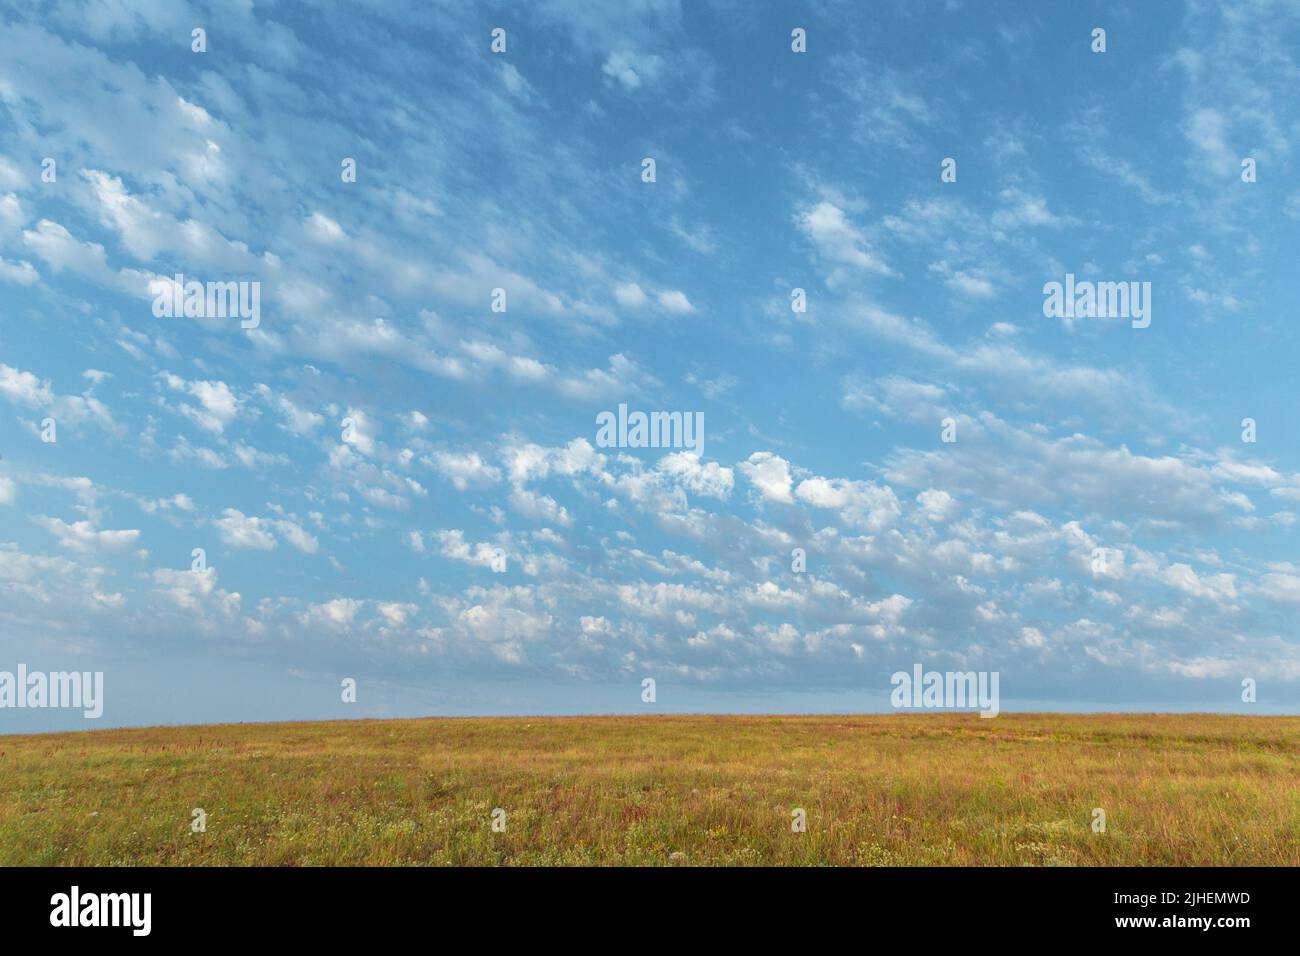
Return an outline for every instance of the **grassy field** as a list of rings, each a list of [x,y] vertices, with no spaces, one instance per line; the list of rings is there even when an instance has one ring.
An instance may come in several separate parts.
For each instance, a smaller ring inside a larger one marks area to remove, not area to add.
[[[889,715],[853,716],[704,716],[454,719],[203,726],[0,737],[0,862],[6,865],[387,864],[882,865],[1300,864],[1300,718],[1191,715]],[[191,833],[192,809],[206,811],[206,833]],[[806,811],[807,832],[792,832],[792,809]],[[1092,832],[1093,807],[1106,810],[1106,832]],[[506,810],[504,833],[491,828],[494,808]]]

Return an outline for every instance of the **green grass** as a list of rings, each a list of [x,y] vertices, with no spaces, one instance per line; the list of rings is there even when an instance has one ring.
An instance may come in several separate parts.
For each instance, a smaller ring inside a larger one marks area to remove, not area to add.
[[[0,737],[0,863],[7,865],[393,865],[751,865],[1300,865],[1300,718],[1208,715],[939,715],[891,714],[847,716],[708,716],[452,719],[201,726]],[[207,832],[191,833],[192,808],[207,811]],[[807,832],[791,833],[791,810],[806,810]],[[1094,807],[1106,810],[1106,833],[1090,829]],[[491,812],[506,810],[506,832],[492,832]]]

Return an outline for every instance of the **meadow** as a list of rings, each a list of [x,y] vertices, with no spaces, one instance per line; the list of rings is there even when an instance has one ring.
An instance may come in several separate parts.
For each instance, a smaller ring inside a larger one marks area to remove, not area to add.
[[[0,737],[0,864],[9,865],[1221,865],[1300,865],[1300,716],[1004,714],[988,721],[972,714],[888,714],[840,716],[676,716],[431,719],[168,727]],[[204,812],[206,832],[191,831],[195,808]],[[797,808],[805,811],[806,831],[792,832]],[[1105,811],[1105,832],[1094,832],[1095,807]],[[493,810],[504,810],[504,831],[493,830]]]

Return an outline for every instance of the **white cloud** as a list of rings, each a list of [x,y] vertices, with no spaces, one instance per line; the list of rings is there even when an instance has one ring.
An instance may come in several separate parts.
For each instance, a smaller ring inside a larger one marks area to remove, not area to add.
[[[864,247],[867,241],[863,233],[850,224],[841,208],[830,202],[822,201],[799,216],[797,220],[799,227],[814,243],[823,256],[831,261],[877,274],[889,275],[893,272],[881,259]]]
[[[410,603],[394,602],[384,602],[376,604],[375,609],[390,627],[404,627],[411,616],[419,610],[418,606]]]
[[[34,407],[48,406],[52,403],[54,396],[48,382],[44,382],[32,373],[23,371],[0,363],[0,394],[16,403]]]
[[[377,427],[375,422],[365,412],[349,406],[345,413],[341,435],[343,442],[368,457],[375,456]]]
[[[486,463],[478,454],[473,452],[459,453],[440,451],[430,456],[427,461],[452,482],[457,489],[463,491],[472,485],[489,485],[501,481],[500,469]]]
[[[90,521],[84,520],[69,523],[57,518],[41,515],[31,518],[34,522],[57,537],[62,547],[82,551],[114,551],[127,549],[137,541],[141,533],[138,529],[120,530],[97,530]]]
[[[318,211],[312,213],[305,222],[305,229],[309,236],[319,242],[330,244],[341,242],[348,238],[341,226],[333,219]]]
[[[615,298],[620,305],[629,308],[639,308],[647,302],[647,295],[637,283],[629,283],[615,288]]]
[[[319,546],[318,539],[295,522],[287,520],[276,520],[271,522],[275,528],[291,546],[305,554],[315,554]]]
[[[694,311],[694,307],[685,294],[678,290],[667,290],[659,293],[657,298],[661,307],[670,312],[677,314],[688,314]]]
[[[900,512],[899,502],[891,489],[869,482],[813,477],[800,482],[795,492],[797,498],[815,507],[838,510],[847,523],[878,531],[892,524]]]
[[[351,627],[359,610],[365,605],[363,600],[341,597],[326,602],[312,605],[300,618],[305,626],[312,628],[322,627],[334,631],[339,631]]]
[[[954,498],[945,491],[938,489],[928,489],[919,493],[916,497],[917,502],[921,505],[922,511],[928,521],[935,523],[941,522],[950,517],[955,512],[957,504]]]
[[[694,493],[724,500],[729,497],[734,486],[734,477],[732,469],[723,467],[715,462],[702,462],[697,453],[683,451],[670,454],[660,460],[659,470],[674,477],[688,490]]]
[[[22,260],[11,262],[0,257],[0,280],[24,286],[32,286],[39,278],[39,273],[29,262]]]
[[[112,284],[115,278],[108,266],[104,247],[98,243],[78,241],[64,226],[47,219],[41,219],[35,229],[22,232],[23,242],[57,274],[65,270],[79,273],[102,284]]]
[[[640,54],[630,51],[622,50],[610,53],[602,67],[602,73],[620,83],[625,90],[632,91],[640,88],[644,82],[654,82],[661,72],[663,65],[663,58],[654,54]]]
[[[268,529],[269,523],[266,519],[246,515],[236,509],[228,508],[223,511],[223,517],[212,521],[219,531],[221,540],[230,547],[258,550],[273,550],[276,546],[276,540]]]
[[[441,544],[441,555],[475,566],[491,568],[497,556],[498,546],[486,542],[470,543],[465,541],[463,531],[456,529],[438,531],[434,534]]]
[[[305,437],[314,433],[324,422],[324,416],[302,407],[286,396],[277,394],[265,384],[258,384],[254,389],[260,397],[279,411],[283,417],[283,427],[292,434]]]
[[[771,452],[754,452],[747,460],[738,466],[742,473],[746,475],[765,499],[786,503],[793,503],[793,498],[791,494],[792,481],[787,460]]]
[[[1258,593],[1274,601],[1290,604],[1300,604],[1300,575],[1275,572],[1262,575],[1259,584],[1253,589]]]
[[[165,373],[163,378],[171,389],[185,392],[197,399],[200,405],[181,404],[177,410],[202,428],[217,434],[223,433],[226,426],[235,419],[240,403],[226,382],[202,380],[188,381],[170,373]]]

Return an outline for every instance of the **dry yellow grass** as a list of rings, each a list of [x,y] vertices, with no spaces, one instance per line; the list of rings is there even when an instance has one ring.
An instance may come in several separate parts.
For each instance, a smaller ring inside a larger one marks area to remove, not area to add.
[[[939,715],[891,714],[843,716],[704,716],[454,719],[199,726],[0,738],[0,862],[7,865],[386,864],[1179,865],[1300,864],[1300,718],[1209,715]],[[206,810],[207,832],[191,833],[191,809]],[[807,832],[791,833],[792,808],[806,810]],[[1104,835],[1089,827],[1096,806],[1108,814]],[[506,810],[506,832],[492,832],[491,812]]]

